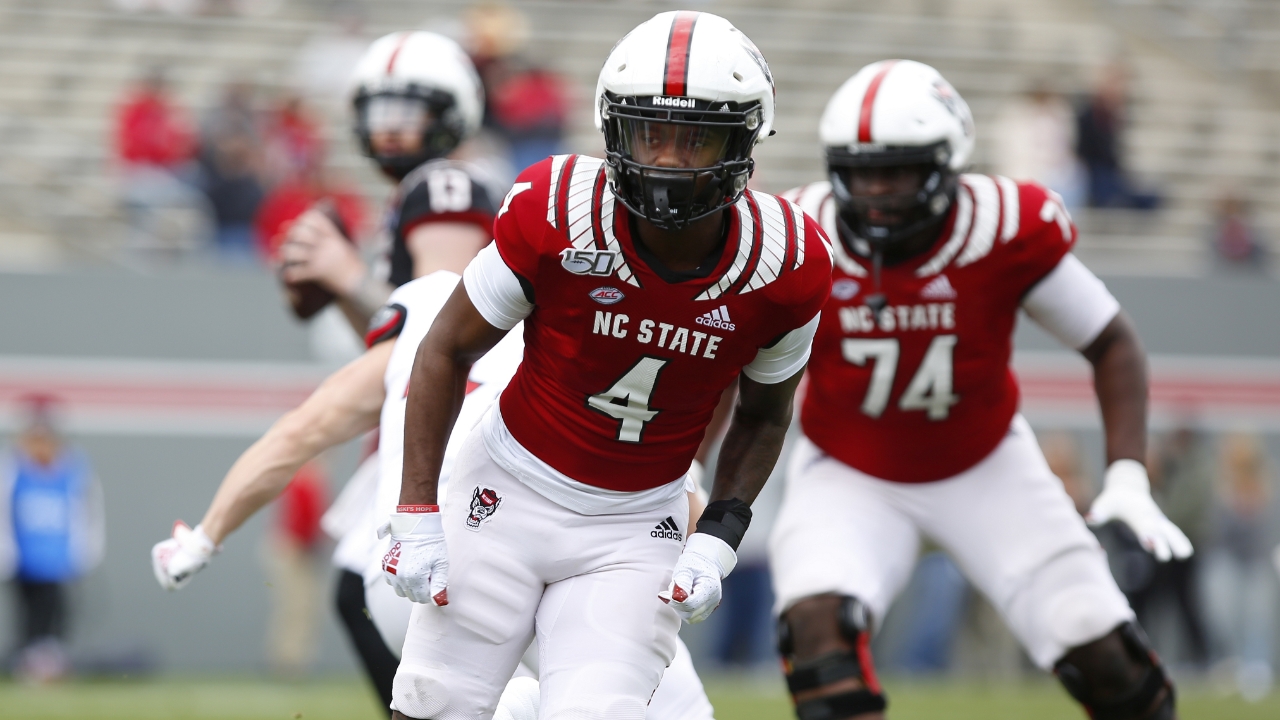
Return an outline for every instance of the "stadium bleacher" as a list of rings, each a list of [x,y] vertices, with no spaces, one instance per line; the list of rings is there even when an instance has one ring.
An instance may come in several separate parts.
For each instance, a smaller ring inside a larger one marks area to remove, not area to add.
[[[1133,69],[1131,126],[1127,136],[1130,164],[1141,182],[1164,195],[1167,207],[1155,213],[1100,211],[1079,213],[1082,258],[1104,272],[1195,274],[1210,265],[1205,237],[1214,205],[1226,190],[1235,190],[1253,202],[1260,231],[1280,250],[1280,109],[1269,91],[1280,77],[1280,14],[1271,3],[1249,0],[1230,4],[1230,12],[1197,0],[918,0],[914,2],[797,0],[783,8],[758,0],[724,0],[697,6],[728,16],[760,45],[779,83],[779,134],[758,151],[760,185],[776,191],[821,177],[815,121],[831,91],[858,66],[885,56],[908,56],[936,65],[956,86],[974,109],[980,134],[976,168],[989,169],[991,153],[982,136],[1001,106],[1035,79],[1049,78],[1066,91],[1086,91],[1099,67],[1121,55]],[[230,79],[247,78],[266,88],[287,86],[296,53],[306,40],[330,27],[330,3],[285,0],[269,16],[223,17],[124,13],[107,0],[8,0],[0,4],[0,263],[116,262],[126,233],[115,190],[110,139],[113,111],[128,85],[149,66],[163,65],[181,102],[198,114]],[[533,0],[518,4],[531,20],[531,54],[574,79],[579,107],[585,108],[602,57],[621,34],[648,15],[672,7],[668,3]],[[365,1],[369,36],[458,16],[470,2]],[[349,141],[344,116],[328,117],[333,163],[377,197],[385,193]],[[575,113],[569,141],[575,150],[596,151],[601,144],[585,110]]]

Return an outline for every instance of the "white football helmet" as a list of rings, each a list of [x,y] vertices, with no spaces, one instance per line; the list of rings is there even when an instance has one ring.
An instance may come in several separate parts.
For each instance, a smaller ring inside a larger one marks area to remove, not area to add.
[[[910,60],[886,60],[867,65],[844,83],[828,102],[820,122],[820,132],[843,232],[852,234],[846,241],[883,249],[886,244],[918,233],[944,220],[955,197],[958,174],[966,166],[974,145],[974,124],[967,104],[941,74],[930,66]],[[919,167],[920,185],[914,192],[874,196],[853,194],[850,187],[850,175],[874,168],[898,168]],[[895,216],[896,222],[873,221],[868,214],[877,209],[877,217]]]
[[[754,145],[773,132],[775,86],[766,62],[754,44],[724,18],[705,12],[674,11],[661,13],[635,28],[615,45],[601,71],[596,89],[595,124],[604,133],[609,176],[616,197],[631,211],[667,229],[677,229],[731,205],[740,197],[755,166],[750,156]]]
[[[391,176],[400,179],[424,162],[447,155],[480,126],[484,107],[482,84],[471,60],[456,42],[436,33],[417,31],[393,33],[376,40],[357,64],[353,78],[352,100],[355,112],[355,131],[366,155],[376,161]],[[419,127],[422,133],[422,144],[416,151],[390,155],[378,155],[371,144],[370,135],[382,129],[401,130]]]

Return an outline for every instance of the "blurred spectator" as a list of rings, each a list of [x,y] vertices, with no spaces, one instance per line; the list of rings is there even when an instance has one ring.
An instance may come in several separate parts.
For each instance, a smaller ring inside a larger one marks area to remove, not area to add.
[[[1237,689],[1247,698],[1257,699],[1269,692],[1272,683],[1274,622],[1277,604],[1277,578],[1271,562],[1271,553],[1276,544],[1276,517],[1271,472],[1260,438],[1252,433],[1236,432],[1223,437],[1220,452],[1219,475],[1220,504],[1215,525],[1214,540],[1207,549],[1205,563],[1208,610],[1219,654],[1234,671]]]
[[[1050,431],[1036,434],[1050,470],[1062,481],[1064,488],[1079,513],[1085,516],[1095,495],[1092,482],[1082,469],[1082,453],[1075,435],[1068,431]]]
[[[1236,193],[1228,192],[1219,201],[1212,231],[1211,240],[1215,256],[1220,266],[1233,269],[1263,269],[1267,261],[1264,243],[1255,226],[1248,203]]]
[[[558,74],[537,66],[521,54],[529,34],[527,18],[515,7],[502,3],[483,3],[471,9],[465,17],[468,36],[468,49],[484,84],[486,95],[485,124],[509,143],[511,161],[517,172],[561,150],[568,105],[567,84]]]
[[[173,104],[168,95],[167,81],[160,69],[152,69],[122,103],[117,116],[117,148],[120,158],[126,165],[152,167],[174,171],[193,156],[195,148],[195,138],[185,114]]]
[[[267,641],[268,661],[274,673],[287,677],[297,677],[304,673],[314,657],[317,641],[319,613],[318,599],[322,597],[321,572],[327,565],[326,553],[322,551],[323,537],[320,522],[328,503],[328,481],[317,465],[309,463],[301,468],[280,496],[274,531],[268,536],[265,557],[270,577],[275,578],[271,585],[271,603]]]
[[[281,98],[275,109],[268,116],[265,129],[265,146],[268,180],[273,185],[295,181],[301,176],[314,171],[323,161],[324,146],[319,126],[300,97],[292,93]]]
[[[1039,82],[1004,108],[998,120],[997,131],[993,137],[996,172],[1018,180],[1034,180],[1059,193],[1070,210],[1082,206],[1085,196],[1083,170],[1075,154],[1076,132],[1074,113],[1069,103],[1060,95],[1052,91],[1047,83]]]
[[[18,643],[13,662],[16,676],[35,682],[54,681],[67,673],[69,666],[64,647],[68,629],[67,586],[98,566],[106,546],[102,490],[84,454],[68,446],[52,424],[50,398],[41,396],[28,399],[29,419],[8,456],[0,464],[0,566],[11,575],[19,609]]]
[[[339,226],[353,242],[364,235],[366,212],[363,200],[352,190],[330,180],[325,169],[318,164],[285,181],[271,190],[259,208],[255,221],[260,253],[263,257],[273,261],[277,258],[280,245],[284,242],[286,232],[294,219],[313,206],[324,205],[327,213],[340,219]]]
[[[1140,192],[1134,188],[1123,161],[1121,146],[1126,123],[1126,108],[1128,84],[1128,70],[1122,63],[1116,62],[1104,68],[1099,82],[1093,94],[1087,98],[1077,118],[1077,132],[1076,153],[1087,169],[1088,203],[1091,207],[1128,208],[1149,210],[1159,206],[1159,197],[1153,194]]]
[[[1185,425],[1169,434],[1159,445],[1148,464],[1153,495],[1164,514],[1188,536],[1197,552],[1185,560],[1175,559],[1155,565],[1150,583],[1130,595],[1130,601],[1142,626],[1156,629],[1159,625],[1151,620],[1152,606],[1162,599],[1171,602],[1187,651],[1185,660],[1202,667],[1209,659],[1207,636],[1199,594],[1198,574],[1203,550],[1210,536],[1213,499],[1213,470],[1211,454],[1203,435]]]
[[[513,59],[505,67],[507,73],[492,90],[493,99],[490,104],[496,126],[501,129],[510,144],[512,164],[519,170],[561,151],[568,102],[565,83],[557,74]]]
[[[177,237],[169,244],[178,245],[190,240],[189,236],[206,234],[210,218],[209,205],[194,183],[195,168],[192,162],[196,149],[196,137],[189,119],[170,99],[164,74],[158,69],[152,69],[124,99],[116,113],[115,144],[122,177],[122,200],[129,214],[135,247],[155,247],[162,239],[162,217],[168,210],[186,213],[189,227],[184,229],[189,237]]]
[[[255,233],[253,222],[265,193],[259,170],[262,147],[257,118],[253,105],[253,88],[244,82],[235,82],[227,86],[218,105],[212,109],[202,128],[201,157],[204,190],[213,209],[216,227],[215,240],[222,257],[233,261],[247,262],[255,259]]]

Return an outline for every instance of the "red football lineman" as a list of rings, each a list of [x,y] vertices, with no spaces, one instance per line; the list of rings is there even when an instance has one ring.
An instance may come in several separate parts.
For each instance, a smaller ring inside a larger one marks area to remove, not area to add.
[[[999,611],[1036,664],[1053,672],[1097,720],[1169,719],[1175,715],[1173,688],[1135,623],[1133,613],[1109,573],[1103,552],[1045,462],[1027,423],[1018,413],[1018,387],[1009,366],[1018,309],[1092,362],[1106,433],[1106,486],[1092,508],[1091,521],[1126,521],[1160,560],[1190,555],[1190,543],[1151,501],[1145,468],[1146,398],[1145,358],[1134,329],[1104,285],[1070,253],[1077,232],[1058,196],[1038,185],[993,176],[961,174],[973,145],[974,129],[967,105],[935,69],[916,62],[889,60],[866,66],[836,91],[820,122],[830,179],[785,194],[818,220],[832,239],[836,264],[832,292],[816,335],[801,419],[804,436],[790,462],[786,495],[770,545],[787,679],[801,720],[881,717],[886,703],[870,662],[869,634],[908,580],[924,534],[942,546]]]
[[[774,89],[766,63],[754,45],[725,19],[705,13],[668,11],[640,25],[615,46],[601,72],[593,109],[606,143],[606,160],[572,155],[552,157],[522,172],[497,213],[494,242],[475,259],[419,349],[410,383],[400,506],[389,522],[400,557],[384,575],[398,592],[417,602],[392,693],[397,718],[487,717],[536,628],[540,654],[541,718],[638,720],[673,653],[680,618],[696,622],[714,610],[751,515],[749,507],[776,461],[791,414],[790,407],[830,285],[831,259],[821,230],[792,203],[746,189],[753,145],[771,133]],[[469,364],[524,320],[524,361],[497,404],[468,437],[455,466],[447,503],[440,507],[436,490],[441,458]],[[690,533],[684,478],[723,391],[737,380],[740,394],[721,453],[708,507]]]

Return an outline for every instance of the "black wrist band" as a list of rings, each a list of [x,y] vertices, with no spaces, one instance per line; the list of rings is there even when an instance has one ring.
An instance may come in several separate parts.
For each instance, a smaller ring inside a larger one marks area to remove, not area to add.
[[[735,552],[743,538],[752,518],[752,512],[749,505],[736,498],[720,500],[709,503],[697,523],[696,532],[704,533],[720,539],[730,546]]]

